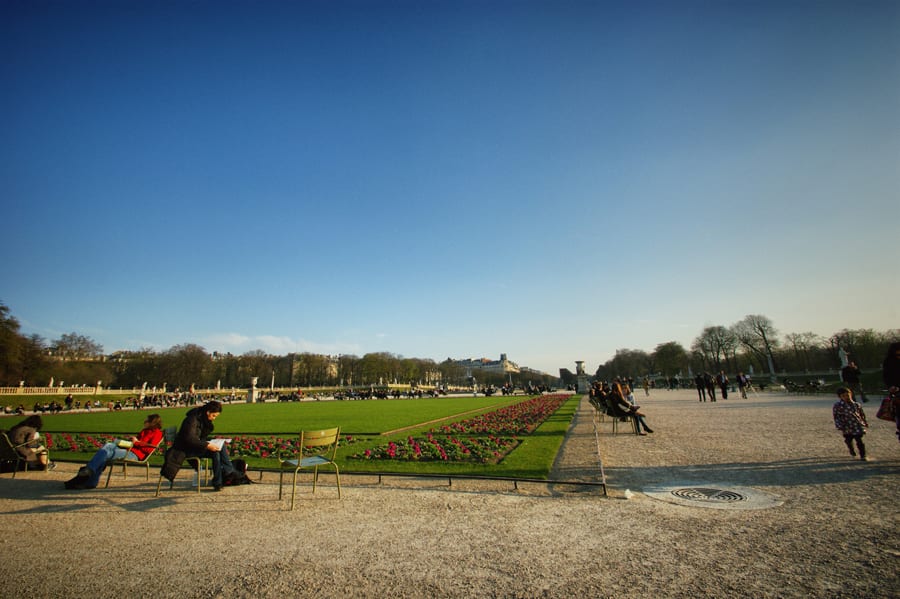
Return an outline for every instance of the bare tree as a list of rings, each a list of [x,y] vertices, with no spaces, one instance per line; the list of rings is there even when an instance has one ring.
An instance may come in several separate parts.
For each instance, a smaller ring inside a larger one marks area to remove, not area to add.
[[[736,337],[732,331],[722,326],[713,326],[705,328],[699,337],[694,342],[691,349],[700,354],[708,367],[716,371],[726,369],[727,364],[723,366],[723,362],[727,362],[729,357],[733,359],[737,344]]]
[[[81,359],[98,357],[103,355],[103,347],[99,344],[89,337],[78,334],[73,332],[68,334],[63,335],[51,345],[51,351],[57,356],[63,359]]]
[[[733,326],[732,330],[738,340],[747,350],[761,358],[768,366],[771,378],[774,382],[776,369],[774,353],[779,346],[778,333],[771,320],[764,315],[748,315]]]
[[[823,346],[825,342],[824,338],[811,332],[806,332],[802,333],[791,333],[785,336],[785,340],[791,349],[798,368],[808,371],[812,369],[812,354],[816,353]]]

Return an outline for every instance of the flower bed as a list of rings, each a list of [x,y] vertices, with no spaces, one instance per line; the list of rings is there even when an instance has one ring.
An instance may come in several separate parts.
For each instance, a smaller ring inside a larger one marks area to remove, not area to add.
[[[285,438],[273,436],[234,436],[229,446],[229,454],[233,457],[257,457],[261,458],[276,457],[280,454],[296,455],[299,444],[299,437]],[[107,434],[61,433],[45,433],[47,447],[56,452],[66,451],[70,452],[93,453],[106,443],[111,442],[122,437]],[[348,435],[341,438],[340,445],[356,442],[352,436]]]
[[[569,397],[565,395],[549,395],[538,397],[475,417],[432,429],[423,437],[408,437],[404,440],[392,441],[350,456],[351,459],[374,460],[470,462],[481,463],[498,463],[520,443],[519,435],[529,435],[564,404]]]
[[[440,427],[439,432],[446,434],[502,434],[507,435],[530,434],[562,405],[567,400],[568,396],[564,395],[535,396],[535,398],[472,418]]]
[[[120,437],[105,434],[63,433],[42,433],[46,441],[46,446],[51,450],[55,452],[65,451],[83,453],[93,453],[105,444],[111,442]]]
[[[489,463],[498,461],[516,446],[520,441],[514,438],[490,436],[477,438],[473,437],[463,439],[450,436],[435,437],[430,432],[425,438],[417,438],[409,437],[405,440],[393,441],[350,457],[356,459],[379,460],[426,461],[444,461]]]
[[[234,436],[229,446],[229,455],[233,457],[242,457],[275,458],[281,456],[296,456],[300,448],[298,435],[288,438],[276,436]],[[356,442],[355,438],[350,435],[340,437],[339,446]],[[316,448],[303,450],[307,454],[317,453]]]

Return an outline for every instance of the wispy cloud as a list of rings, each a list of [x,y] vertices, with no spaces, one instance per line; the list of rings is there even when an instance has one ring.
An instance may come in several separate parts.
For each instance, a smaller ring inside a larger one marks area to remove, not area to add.
[[[209,351],[219,351],[235,353],[242,353],[255,350],[261,350],[267,353],[278,355],[289,353],[301,353],[306,352],[330,355],[335,354],[360,353],[360,345],[352,343],[320,343],[303,339],[295,339],[285,336],[266,335],[248,336],[235,333],[220,333],[205,337],[198,341]]]

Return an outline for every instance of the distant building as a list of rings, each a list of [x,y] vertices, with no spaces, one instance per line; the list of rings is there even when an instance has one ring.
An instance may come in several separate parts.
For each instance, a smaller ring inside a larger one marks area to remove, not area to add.
[[[508,360],[507,354],[502,353],[499,360],[492,361],[486,358],[474,359],[455,360],[454,363],[466,369],[466,377],[477,376],[477,372],[487,372],[501,374],[511,373],[516,374],[520,373],[522,370],[517,364]]]

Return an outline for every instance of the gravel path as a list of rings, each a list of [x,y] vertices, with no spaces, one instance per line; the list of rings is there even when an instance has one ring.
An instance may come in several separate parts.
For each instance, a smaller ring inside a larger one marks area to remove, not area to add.
[[[345,477],[342,501],[327,475],[314,496],[304,484],[294,512],[277,499],[277,477],[268,473],[260,484],[198,495],[190,490],[187,474],[179,478],[175,489],[155,498],[155,481],[115,473],[110,488],[79,492],[63,490],[62,482],[73,475],[76,465],[62,465],[53,472],[0,476],[0,568],[6,597],[283,597],[287,596],[438,597],[897,597],[900,586],[897,500],[900,489],[900,451],[890,423],[874,419],[875,404],[865,405],[872,427],[866,439],[872,462],[852,461],[830,419],[831,398],[762,394],[751,399],[700,404],[690,391],[657,391],[640,399],[654,435],[612,434],[609,421],[595,431],[590,405],[583,400],[554,468],[554,479],[600,481],[599,450],[609,486],[609,498],[598,490],[564,485],[487,483],[481,482],[389,479],[380,485],[375,477]],[[776,496],[781,505],[768,509],[738,510],[679,505],[641,493],[654,486],[684,483],[713,487],[740,486]]]

